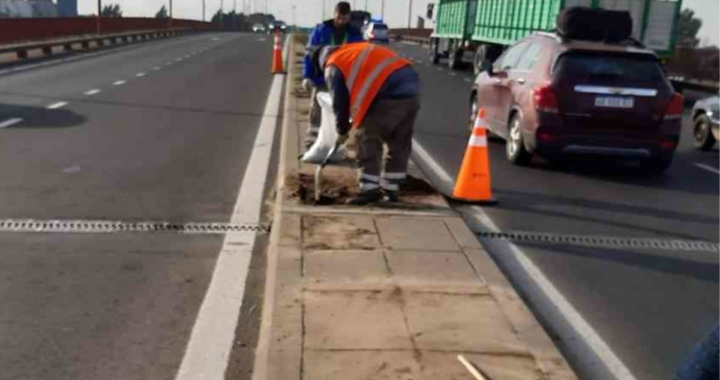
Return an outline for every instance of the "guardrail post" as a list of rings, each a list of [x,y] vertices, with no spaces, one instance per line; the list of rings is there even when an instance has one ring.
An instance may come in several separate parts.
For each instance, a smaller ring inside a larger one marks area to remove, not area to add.
[[[105,46],[105,42],[103,38],[100,38],[95,41],[97,46],[100,47],[101,47]]]
[[[86,50],[90,48],[90,44],[89,41],[82,41],[81,43],[81,47]]]
[[[52,55],[52,46],[46,46],[42,48],[42,52],[45,56],[49,56]]]
[[[63,47],[65,51],[72,51],[73,49],[72,44],[70,43],[66,44],[64,44]]]
[[[16,53],[17,57],[20,59],[26,59],[28,58],[28,54],[26,50],[18,50]]]

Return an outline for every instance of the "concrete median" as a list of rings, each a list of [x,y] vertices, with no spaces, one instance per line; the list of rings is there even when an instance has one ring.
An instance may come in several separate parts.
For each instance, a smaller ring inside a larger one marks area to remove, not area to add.
[[[299,176],[311,169],[300,164],[297,159],[307,126],[310,98],[299,88],[302,45],[295,43],[290,50],[278,180],[268,264],[263,315],[253,380],[322,379],[441,379],[464,378],[470,375],[456,358],[460,353],[493,379],[577,379],[575,375],[541,326],[456,212],[436,193],[427,191],[414,197],[403,198],[403,207],[353,208],[339,205],[319,206],[308,204],[298,194]],[[326,175],[339,181],[354,174],[351,168],[336,167]],[[415,176],[423,177],[415,168]]]

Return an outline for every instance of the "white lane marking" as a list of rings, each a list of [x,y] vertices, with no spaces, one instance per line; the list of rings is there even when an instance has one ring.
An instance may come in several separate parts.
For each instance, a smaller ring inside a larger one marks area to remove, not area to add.
[[[255,240],[256,233],[229,233],[225,235],[223,246],[219,254],[211,281],[194,325],[176,380],[223,380],[232,346],[242,304],[245,284]],[[262,119],[256,136],[252,153],[245,172],[230,223],[259,223],[264,191],[280,107],[284,75],[279,75],[274,77]]]
[[[184,59],[182,58],[177,58],[176,61],[178,62],[180,62]]]
[[[435,69],[438,71],[443,71],[443,69],[439,67]]]
[[[81,167],[79,166],[71,166],[73,167],[68,167],[62,170],[62,173],[66,174],[70,174],[79,172],[81,171]]]
[[[91,96],[99,93],[102,91],[99,89],[92,89],[94,90],[90,90],[84,93],[84,95]]]
[[[697,167],[716,174],[720,175],[720,170],[717,170],[719,169],[708,165],[700,163],[695,163],[694,165]]]
[[[67,102],[62,101],[60,102],[54,103],[50,105],[47,106],[47,109],[58,109],[63,107],[67,105],[69,103]]]
[[[469,83],[472,83],[472,80],[469,78],[464,78],[465,81]]]
[[[13,118],[0,122],[0,128],[6,128],[19,123],[23,121],[23,119],[21,118]]]
[[[413,152],[417,154],[425,164],[429,166],[430,168],[442,181],[452,183],[453,179],[430,155],[420,143],[415,139],[412,140],[413,148]]]
[[[162,69],[160,68],[162,67],[157,66],[153,67],[153,69],[154,71],[158,71]]]
[[[141,73],[143,72],[136,74],[136,77],[142,77],[146,76],[146,73]]]
[[[112,84],[116,86],[124,85],[127,82],[124,80],[119,80],[115,82]]]
[[[536,293],[550,302],[535,302],[536,306],[547,319],[559,323],[563,320],[573,331],[572,336],[560,336],[578,357],[582,361],[587,365],[595,367],[599,364],[616,380],[637,380],[623,362],[612,350],[602,338],[565,297],[521,249],[513,243],[507,242],[511,258],[504,254],[502,259],[507,266],[512,258],[515,262],[510,272],[515,280],[525,280],[529,286],[523,287],[529,292]],[[494,232],[500,231],[497,226],[481,207],[471,206],[470,216],[479,224]],[[591,351],[586,354],[582,354],[585,351]],[[593,360],[592,356],[598,359]]]
[[[450,72],[449,75],[454,76],[456,76],[458,74],[454,72]]]
[[[513,243],[507,242],[512,257],[518,265],[517,269],[522,271],[531,286],[527,288],[541,293],[549,302],[537,306],[540,310],[545,310],[547,315],[553,314],[553,321],[565,321],[574,332],[573,336],[567,337],[561,336],[566,343],[573,348],[573,353],[588,350],[597,358],[608,372],[617,380],[637,380],[631,372],[593,328],[557,289],[535,264],[526,256],[522,250]],[[417,141],[413,139],[413,151],[441,180],[452,183],[452,178],[428,153]],[[500,232],[499,228],[481,208],[477,206],[465,207],[470,210],[469,214],[478,224],[483,226],[492,232]],[[589,355],[585,360],[593,360]],[[599,364],[593,361],[590,365],[595,365]],[[514,279],[519,278],[515,272]]]

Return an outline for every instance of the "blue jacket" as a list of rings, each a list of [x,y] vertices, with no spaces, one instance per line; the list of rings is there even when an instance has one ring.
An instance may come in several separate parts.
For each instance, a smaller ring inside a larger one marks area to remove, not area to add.
[[[321,86],[325,85],[322,73],[317,73],[320,75],[315,75],[312,63],[311,56],[312,51],[333,44],[332,37],[333,39],[334,24],[333,20],[328,20],[316,26],[310,37],[307,47],[304,62],[304,70],[303,77],[312,80],[316,86]],[[364,39],[361,32],[351,25],[348,25],[347,38],[345,42],[348,43],[362,42]]]

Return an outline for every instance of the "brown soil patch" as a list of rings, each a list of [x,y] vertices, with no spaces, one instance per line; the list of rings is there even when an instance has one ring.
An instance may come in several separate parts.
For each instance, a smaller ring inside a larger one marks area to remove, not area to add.
[[[285,183],[291,198],[299,200],[302,204],[315,205],[337,205],[344,204],[359,193],[358,179],[355,171],[347,168],[337,167],[327,167],[323,170],[322,179],[322,195],[319,203],[314,200],[315,185],[314,166],[299,172],[289,173]],[[400,199],[437,195],[435,189],[422,179],[409,176],[401,187]]]

